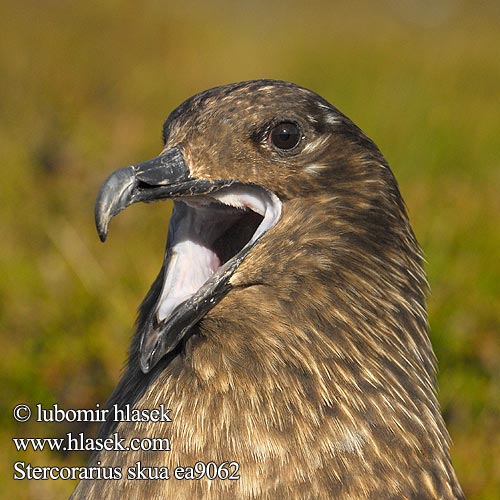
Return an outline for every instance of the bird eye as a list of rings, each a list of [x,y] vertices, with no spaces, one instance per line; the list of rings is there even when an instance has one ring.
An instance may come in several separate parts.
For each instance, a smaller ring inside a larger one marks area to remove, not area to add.
[[[269,136],[269,140],[272,145],[279,149],[284,150],[288,150],[292,149],[297,146],[300,141],[301,137],[301,132],[299,128],[295,123],[289,122],[282,122],[274,127],[271,131]]]

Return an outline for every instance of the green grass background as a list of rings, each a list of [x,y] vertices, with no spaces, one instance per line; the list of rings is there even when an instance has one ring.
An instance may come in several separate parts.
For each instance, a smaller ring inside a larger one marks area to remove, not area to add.
[[[427,270],[432,290],[429,305],[432,339],[439,362],[440,401],[453,440],[452,455],[457,472],[468,498],[498,500],[500,489],[500,139],[500,34],[500,7],[497,1],[287,1],[114,1],[18,0],[0,4],[0,225],[0,325],[1,331],[0,498],[50,499],[67,497],[74,485],[63,481],[14,481],[12,464],[19,459],[37,465],[84,465],[85,454],[19,453],[13,449],[12,436],[60,436],[83,429],[72,424],[15,423],[10,412],[16,403],[59,405],[68,408],[91,408],[104,403],[116,382],[124,362],[137,307],[161,265],[169,212],[169,203],[135,206],[113,221],[108,244],[100,245],[93,224],[93,205],[99,184],[115,168],[155,156],[161,149],[161,124],[170,111],[191,94],[219,84],[263,77],[291,80],[317,91],[351,117],[382,149],[398,178],[417,235],[427,257]]]

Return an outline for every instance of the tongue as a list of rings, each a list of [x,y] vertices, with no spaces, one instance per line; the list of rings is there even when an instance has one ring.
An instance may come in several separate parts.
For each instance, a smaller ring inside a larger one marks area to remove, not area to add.
[[[175,308],[195,293],[214,273],[220,265],[220,261],[215,253],[207,247],[193,241],[187,240],[175,244],[170,253],[168,265],[165,269],[166,277],[164,284],[160,301],[160,305],[157,314],[158,320],[162,321],[169,317]]]

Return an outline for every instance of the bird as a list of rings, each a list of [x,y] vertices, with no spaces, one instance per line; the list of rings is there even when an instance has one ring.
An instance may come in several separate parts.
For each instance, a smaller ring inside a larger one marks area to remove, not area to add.
[[[375,143],[350,119],[317,93],[287,81],[261,79],[219,86],[190,97],[170,114],[163,126],[163,150],[154,159],[115,170],[102,184],[96,203],[96,226],[102,242],[107,237],[110,220],[132,203],[174,200],[162,268],[142,303],[124,371],[107,404],[109,415],[98,435],[102,442],[114,438],[137,446],[96,450],[88,464],[102,477],[80,479],[72,499],[116,498],[155,499],[387,499],[464,499],[450,456],[450,440],[436,395],[436,359],[430,342],[426,304],[428,285],[423,267],[423,253],[415,237],[395,176]],[[112,408],[142,416],[118,419]],[[154,448],[155,439],[163,439],[164,447]]]

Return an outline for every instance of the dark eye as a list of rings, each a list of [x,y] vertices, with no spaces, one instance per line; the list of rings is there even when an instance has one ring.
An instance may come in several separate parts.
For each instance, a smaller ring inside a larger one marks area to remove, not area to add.
[[[279,149],[284,150],[289,150],[297,146],[300,141],[301,137],[301,132],[299,128],[295,123],[289,122],[282,122],[274,127],[271,131],[269,136],[269,140],[272,145]]]

